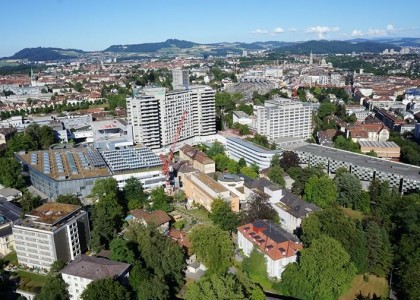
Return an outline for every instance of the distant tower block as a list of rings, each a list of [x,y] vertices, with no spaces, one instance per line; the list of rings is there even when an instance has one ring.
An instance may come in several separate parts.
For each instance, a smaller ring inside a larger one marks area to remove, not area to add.
[[[310,53],[309,64],[312,65],[313,63],[313,57],[312,50]]]
[[[36,83],[36,79],[33,73],[33,69],[31,68],[30,78],[31,86],[35,86],[37,85]]]
[[[189,87],[189,71],[187,70],[177,69],[173,69],[172,71],[172,75],[173,79],[172,84],[174,90],[183,89],[188,89]]]

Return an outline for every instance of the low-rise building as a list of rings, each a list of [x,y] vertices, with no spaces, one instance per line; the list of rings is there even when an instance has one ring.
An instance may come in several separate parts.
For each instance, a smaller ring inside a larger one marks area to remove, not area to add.
[[[401,148],[394,142],[388,142],[368,141],[360,141],[359,143],[361,152],[365,154],[370,152],[373,151],[378,155],[376,156],[380,158],[395,159],[399,159],[400,157],[400,152]]]
[[[238,239],[238,247],[243,251],[246,256],[250,256],[254,248],[265,256],[266,266],[268,275],[273,278],[281,278],[281,275],[288,264],[296,261],[298,251],[300,251],[303,247],[302,245],[296,237],[282,229],[276,224],[270,221],[262,220],[258,220],[258,221],[240,226],[237,233]]]
[[[0,189],[0,197],[2,197],[6,199],[7,201],[11,201],[15,200],[20,197],[22,196],[22,192],[19,191],[19,190],[12,188],[2,188],[4,189]]]
[[[198,172],[190,174],[184,174],[184,190],[187,197],[193,202],[201,205],[210,212],[211,210],[211,205],[214,199],[221,198],[230,203],[231,207],[233,211],[239,211],[239,198],[233,194],[227,189],[222,185],[210,177],[206,174],[202,172]]]
[[[188,160],[194,168],[202,172],[207,173],[214,173],[215,171],[215,161],[211,159],[203,152],[198,150],[187,144],[183,146],[182,146],[179,151],[179,155],[181,160]]]
[[[129,275],[130,264],[109,260],[104,258],[82,255],[81,255],[76,258],[60,271],[62,277],[64,282],[69,285],[67,289],[72,300],[80,300],[83,292],[91,282],[102,279],[111,278],[115,280],[126,281]]]
[[[390,133],[388,129],[382,124],[361,124],[348,127],[346,130],[347,137],[350,137],[354,142],[365,141],[375,141],[384,142],[388,140]]]
[[[7,141],[17,132],[16,128],[12,127],[0,127],[0,144],[6,144]]]
[[[165,233],[168,232],[171,218],[168,214],[161,210],[157,210],[150,212],[143,209],[134,209],[136,210],[131,210],[129,215],[127,216],[126,220],[130,222],[140,222],[145,226],[152,225],[157,227],[160,231]]]
[[[19,221],[21,216],[21,209],[12,203],[8,202],[5,198],[0,198],[0,254],[5,256],[11,252],[15,249],[14,237],[12,229],[13,224]]]
[[[87,212],[79,206],[61,203],[49,202],[27,213],[23,219],[13,225],[13,232],[15,240],[17,257],[19,263],[32,268],[39,268],[48,270],[54,261],[60,260],[66,263],[74,259],[82,253],[87,250],[90,234],[89,222]]]
[[[252,119],[249,115],[242,111],[233,111],[233,123],[239,123],[239,124],[251,126],[252,124]]]

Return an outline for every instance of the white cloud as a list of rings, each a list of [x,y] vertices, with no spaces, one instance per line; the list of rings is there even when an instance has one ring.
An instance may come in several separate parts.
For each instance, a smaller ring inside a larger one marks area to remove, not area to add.
[[[374,29],[370,28],[367,32],[367,35],[372,36],[383,36],[387,35],[387,31],[383,29]]]
[[[268,32],[267,30],[263,29],[255,29],[257,30],[253,30],[252,33],[257,34],[267,34]]]
[[[351,34],[352,37],[360,37],[364,35],[364,33],[360,30],[354,29]]]
[[[339,27],[335,27],[321,26],[317,25],[319,26],[310,27],[306,29],[306,32],[309,33],[313,33],[317,34],[320,39],[323,39],[327,33],[339,31],[340,29]]]
[[[297,32],[297,29],[293,27],[291,29],[290,27],[288,31],[291,32]]]
[[[273,32],[273,33],[277,34],[275,33],[283,33],[284,31],[284,29],[280,27],[278,27],[274,29]]]
[[[391,24],[390,24],[386,26],[386,30],[389,32],[396,30],[395,29],[393,25]]]

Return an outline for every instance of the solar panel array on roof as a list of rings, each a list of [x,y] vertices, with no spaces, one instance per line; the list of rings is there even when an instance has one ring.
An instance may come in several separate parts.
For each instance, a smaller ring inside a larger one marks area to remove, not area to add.
[[[95,167],[101,167],[105,166],[105,162],[98,152],[97,150],[94,150],[90,148],[88,148],[87,151],[87,155],[91,164]]]
[[[32,165],[36,165],[38,162],[38,157],[36,152],[35,152],[31,154],[31,163]]]
[[[50,174],[50,165],[49,154],[48,152],[44,152],[43,155],[43,172],[46,174]]]
[[[114,172],[135,169],[139,169],[160,166],[161,162],[158,156],[149,149],[147,148],[126,148],[128,149],[112,150],[101,150],[102,155],[110,168]]]
[[[85,170],[90,169],[88,160],[83,152],[78,152],[78,154],[80,161],[82,165]]]
[[[67,152],[66,154],[68,163],[69,164],[70,172],[74,175],[78,174],[78,170],[73,156],[71,152]]]
[[[57,152],[53,155],[55,155],[55,160],[58,174],[59,173],[64,173],[64,169],[63,162],[61,156],[61,154]]]

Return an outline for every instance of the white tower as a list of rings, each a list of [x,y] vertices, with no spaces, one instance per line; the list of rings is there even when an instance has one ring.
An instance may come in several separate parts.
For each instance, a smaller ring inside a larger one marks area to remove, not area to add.
[[[313,59],[312,50],[310,53],[309,64],[312,65],[313,63]]]

